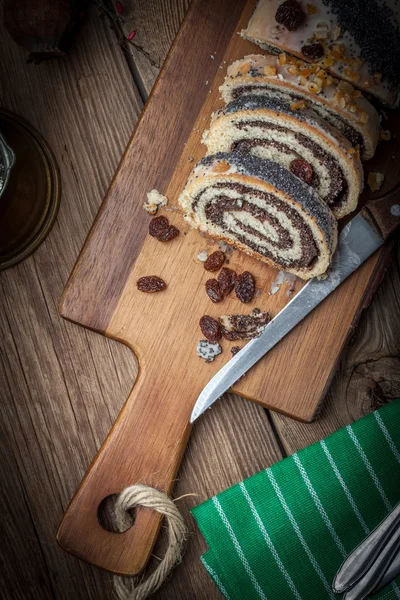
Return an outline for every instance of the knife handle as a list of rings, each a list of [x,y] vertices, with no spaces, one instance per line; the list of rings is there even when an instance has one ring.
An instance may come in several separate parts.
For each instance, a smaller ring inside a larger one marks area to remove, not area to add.
[[[376,199],[369,200],[363,208],[362,211],[364,215],[373,225],[378,231],[383,239],[386,240],[396,232],[400,226],[400,191],[397,185],[395,188],[382,196]]]

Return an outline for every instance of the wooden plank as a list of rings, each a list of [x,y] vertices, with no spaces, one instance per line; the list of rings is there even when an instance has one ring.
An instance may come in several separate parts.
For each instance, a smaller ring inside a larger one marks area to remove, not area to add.
[[[1,105],[29,120],[45,137],[54,151],[60,167],[62,182],[61,208],[54,229],[39,250],[23,264],[1,274],[1,371],[0,376],[2,456],[0,471],[2,494],[2,566],[0,578],[0,595],[6,599],[63,599],[111,597],[109,578],[71,558],[58,547],[55,540],[56,528],[75,488],[113,421],[136,371],[134,362],[128,349],[63,322],[57,314],[57,302],[64,284],[94,217],[142,106],[123,57],[108,24],[101,21],[94,8],[83,25],[79,36],[65,61],[27,66],[25,51],[14,44],[0,24],[1,82]]]
[[[1,275],[2,299],[10,298],[1,318],[15,314],[12,320],[0,322],[2,364],[0,378],[2,455],[0,465],[2,504],[2,569],[0,579],[0,595],[7,600],[45,600],[49,598],[103,600],[112,596],[110,577],[70,557],[55,545],[54,534],[62,512],[95,451],[109,429],[130,389],[136,373],[135,364],[130,351],[118,344],[59,320],[55,311],[57,299],[87,232],[133,124],[136,101],[114,39],[95,17],[91,16],[65,68],[54,65],[26,66],[24,52],[12,44],[7,35],[0,35],[2,65],[14,65],[0,78],[8,87],[6,100],[2,95],[1,102],[29,119],[40,128],[56,151],[63,177],[63,201],[59,220],[45,246],[22,266]],[[227,407],[225,400],[219,404],[221,417],[214,407],[194,429],[177,483],[176,496],[199,489],[210,495],[248,475],[275,460],[267,448],[272,435],[260,408],[237,398]],[[194,531],[184,560],[165,586],[155,597],[187,600],[188,596],[199,598],[221,598],[198,561],[205,541]],[[399,306],[398,297],[399,279],[394,280],[397,297],[385,280],[381,288],[379,309],[385,318],[384,337],[394,325]],[[377,405],[381,395],[398,394],[395,387],[390,391],[390,381],[395,381],[397,346],[377,363],[394,365],[395,371],[386,367],[379,372],[380,389],[373,406]],[[62,470],[55,475],[67,481],[61,508],[50,485],[49,460],[42,459],[42,454],[55,454]],[[378,339],[371,356],[382,342],[373,325],[364,339],[364,352]],[[14,334],[23,349],[26,339],[32,336],[32,342],[19,357],[12,339]],[[111,95],[107,86],[109,69],[118,76]],[[76,82],[83,74],[84,98],[79,95]],[[339,408],[331,401],[327,408],[336,420]],[[61,94],[61,100],[48,101],[47,93]],[[41,420],[32,412],[36,404],[43,414]],[[47,302],[39,289],[38,274],[46,294]],[[28,386],[37,388],[35,396],[30,398]],[[260,427],[246,424],[260,418]],[[107,116],[101,107],[103,100],[108,104]],[[93,79],[100,92],[90,91]],[[17,310],[22,290],[24,306]],[[197,502],[201,499],[189,498],[178,502]],[[65,82],[72,88],[66,99]],[[68,152],[62,151],[62,144],[66,140]],[[185,504],[184,517],[191,523]],[[364,318],[368,328],[370,312]],[[19,72],[18,84],[12,75]],[[18,467],[24,474],[18,479]],[[30,314],[32,325],[26,326]],[[375,363],[368,362],[370,372]]]
[[[281,459],[282,455],[267,421],[264,408],[228,393],[221,402],[208,411],[195,425],[180,469],[174,493],[177,498],[188,493],[197,494],[176,501],[185,518],[190,530],[190,535],[184,559],[168,582],[155,596],[163,600],[195,598],[201,600],[222,598],[214,584],[210,580],[199,560],[200,556],[208,548],[194,521],[188,512],[191,508],[219,492]],[[165,545],[165,539],[158,542],[154,550],[155,556],[162,556]]]
[[[176,164],[208,93],[207,85],[198,87],[198,82],[206,77],[212,82],[246,0],[236,2],[225,0],[216,10],[215,2],[194,3],[186,21],[186,26],[179,31],[173,51],[168,57],[138,126],[135,130],[92,228],[86,245],[71,275],[62,299],[60,311],[63,316],[97,331],[105,333],[122,294],[128,277],[141,250],[148,231],[148,219],[142,208],[147,192],[154,188],[162,191],[166,189],[176,168]],[[183,93],[185,89],[190,90],[196,89],[196,94],[188,104],[188,95]],[[210,60],[210,45],[216,46],[215,60]],[[195,55],[192,62],[188,60],[187,51],[191,47]],[[222,25],[217,16],[227,16]],[[166,72],[172,74],[167,79]]]
[[[92,458],[116,417],[136,377],[136,362],[128,348],[58,319],[56,306],[63,287],[129,136],[140,109],[140,101],[113,34],[93,10],[84,25],[80,36],[65,62],[34,65],[25,65],[25,53],[0,31],[2,93],[0,103],[26,118],[42,132],[55,152],[61,171],[63,189],[61,209],[53,230],[41,248],[23,264],[0,275],[2,307],[0,314],[1,347],[0,394],[3,409],[0,421],[1,449],[0,474],[2,496],[0,596],[6,600],[72,600],[104,600],[112,596],[111,578],[100,570],[88,566],[65,553],[56,545],[55,532],[64,510]],[[252,473],[252,469],[280,458],[264,410],[236,398],[230,398],[196,427],[177,485],[176,495],[201,490],[202,495],[215,493]],[[185,561],[160,595],[186,599],[188,584],[198,598],[207,590],[207,598],[221,597],[198,560],[205,543],[197,531],[191,537]],[[189,507],[190,498],[179,502],[190,526]],[[236,437],[243,441],[237,449]],[[215,444],[206,441],[214,436]]]
[[[145,93],[149,95],[178,30],[190,5],[190,0],[154,0],[150,2],[125,2],[123,12],[121,16],[121,28],[127,38],[132,31],[136,32],[135,37],[126,46],[134,61],[134,71],[135,77],[140,78],[141,86]]]
[[[338,371],[330,389],[318,420],[314,423],[305,425],[277,414],[271,415],[288,454],[317,441],[374,410],[384,403],[400,396],[400,321],[398,317],[400,308],[400,248],[398,244],[393,253],[393,261],[369,308],[364,313],[351,343],[344,354]]]
[[[59,544],[79,557],[120,574],[135,574],[143,567],[155,541],[160,525],[159,517],[146,511],[138,511],[134,526],[120,538],[110,536],[97,521],[97,509],[103,499],[133,482],[152,483],[156,472],[158,486],[170,492],[190,431],[189,416],[197,396],[211,376],[228,359],[222,354],[211,365],[200,363],[196,355],[193,334],[203,313],[214,315],[219,307],[211,307],[203,286],[207,275],[200,265],[193,266],[197,254],[207,242],[195,231],[186,232],[167,246],[146,235],[148,218],[141,208],[146,192],[154,187],[166,191],[173,208],[194,161],[205,152],[199,141],[212,112],[218,105],[218,87],[223,77],[223,65],[251,51],[252,45],[235,34],[247,23],[255,2],[248,1],[239,20],[236,20],[243,4],[195,2],[175,43],[134,136],[131,140],[83,251],[70,279],[61,303],[61,315],[124,343],[134,350],[141,365],[141,375],[111,432],[88,471],[66,514],[58,534]],[[256,401],[305,421],[311,420],[330,381],[340,352],[372,278],[380,267],[379,252],[289,336],[235,388]],[[260,290],[270,289],[277,272],[242,254],[235,254],[230,263],[238,272],[248,269],[255,274]],[[136,282],[142,275],[161,275],[169,286],[162,294],[145,295],[137,289]],[[275,314],[289,301],[283,293],[275,296],[261,295],[251,304]],[[237,312],[237,299],[225,299],[224,312]],[[181,227],[180,215],[171,211],[169,220]],[[315,371],[319,377],[313,382],[308,375]],[[387,187],[397,182],[388,176]],[[204,93],[213,78],[210,94]],[[186,96],[180,82],[189,90]],[[186,145],[184,141],[194,124]],[[204,81],[203,92],[198,82]]]
[[[143,254],[142,244],[148,230],[148,216],[141,207],[148,191],[154,187],[163,189],[168,183],[184,144],[207,93],[207,86],[199,92],[190,107],[182,90],[183,83],[191,90],[205,73],[212,79],[235,29],[244,3],[225,0],[216,7],[214,2],[198,2],[194,4],[179,34],[140,122],[137,135],[132,138],[81,256],[72,274],[60,305],[62,315],[124,342],[135,350],[141,364],[140,376],[111,432],[70,505],[58,532],[58,540],[65,549],[90,562],[121,574],[135,574],[142,569],[149,556],[160,526],[159,516],[148,511],[138,511],[134,526],[117,539],[102,528],[97,519],[97,508],[104,498],[134,482],[153,484],[154,472],[160,487],[170,492],[190,432],[189,419],[199,385],[204,385],[212,373],[210,364],[198,360],[190,331],[196,331],[199,311],[205,297],[198,279],[193,281],[192,257],[180,258],[180,251],[186,254],[191,242],[182,235],[167,246],[175,251],[173,257],[156,239]],[[132,269],[145,269],[161,275],[168,264],[182,265],[182,269],[175,272],[175,281],[167,277],[169,286],[163,294],[146,295],[138,291]],[[124,293],[131,299],[124,310],[115,310]],[[135,340],[124,334],[126,322],[135,334]],[[187,51],[189,44],[196,54],[194,61],[188,60]],[[190,305],[193,294],[195,311],[187,312],[184,306]],[[105,268],[101,268],[105,251],[110,261]],[[215,47],[215,60],[211,59],[208,47]],[[163,319],[161,328],[157,326],[156,313]],[[189,281],[190,296],[184,296]],[[183,290],[179,299],[175,289]],[[112,318],[113,311],[121,320]],[[149,368],[144,368],[143,355]],[[143,163],[152,154],[150,163]],[[185,313],[190,320],[180,318]],[[153,143],[157,139],[165,143]]]

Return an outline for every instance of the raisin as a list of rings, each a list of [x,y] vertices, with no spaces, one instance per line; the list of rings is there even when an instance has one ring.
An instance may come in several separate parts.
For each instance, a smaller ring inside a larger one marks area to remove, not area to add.
[[[168,241],[172,239],[173,239],[179,235],[179,231],[175,226],[171,225],[170,224],[169,228],[162,238],[159,238],[160,241]]]
[[[228,295],[234,287],[236,280],[236,272],[229,268],[223,267],[218,276],[218,281],[221,291],[224,296]]]
[[[168,241],[178,236],[180,231],[175,227],[169,224],[168,219],[164,216],[154,217],[150,222],[149,227],[149,234],[154,237],[160,241]]]
[[[231,349],[232,357],[236,355],[241,349],[239,346],[233,346]]]
[[[295,30],[305,19],[305,14],[300,3],[296,0],[287,0],[278,7],[276,12],[275,17],[276,22],[282,25],[287,29],[291,31]]]
[[[255,294],[256,289],[255,280],[253,276],[250,272],[246,271],[239,275],[236,281],[235,288],[235,292],[237,297],[241,302],[246,303],[250,302],[253,298]]]
[[[206,291],[209,297],[212,301],[212,302],[217,303],[223,300],[223,295],[220,288],[218,281],[215,279],[209,279],[211,280],[207,280],[205,285],[206,287]]]
[[[310,183],[312,179],[313,175],[313,169],[311,165],[306,161],[302,159],[293,159],[290,164],[290,171],[295,175],[306,183]]]
[[[303,46],[302,45],[301,52],[306,59],[311,60],[319,60],[324,55],[324,51],[323,46],[319,43],[313,43],[315,44],[311,44]]]
[[[222,336],[221,327],[219,322],[215,319],[210,316],[206,315],[200,318],[200,327],[203,334],[208,340],[212,342],[216,342],[220,340]]]
[[[159,216],[152,219],[149,224],[149,234],[152,236],[157,238],[162,235],[168,230],[169,224],[168,219],[164,216]]]
[[[221,251],[215,251],[208,257],[204,263],[204,269],[208,271],[217,271],[221,268],[225,261],[225,256],[223,252]]]
[[[137,282],[137,287],[140,291],[148,293],[152,293],[164,290],[167,286],[165,282],[160,278],[156,276],[145,276],[140,278]]]

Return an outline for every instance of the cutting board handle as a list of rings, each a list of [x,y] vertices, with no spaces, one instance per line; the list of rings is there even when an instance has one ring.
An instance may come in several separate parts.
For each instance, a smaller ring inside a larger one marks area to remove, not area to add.
[[[379,198],[373,199],[366,203],[363,209],[364,214],[373,224],[378,230],[383,239],[386,240],[396,232],[400,226],[400,191],[397,185],[393,190]]]
[[[160,528],[161,518],[158,513],[144,508],[137,508],[133,525],[124,533],[115,533],[107,530],[99,523],[98,510],[103,500],[111,495],[120,493],[125,487],[138,483],[149,485],[170,494],[190,431],[190,410],[178,414],[175,403],[167,402],[172,386],[157,380],[157,372],[151,375],[141,372],[135,385],[116,422],[89,469],[64,516],[57,534],[58,543],[68,552],[92,564],[121,575],[134,575],[142,570],[150,556]],[[174,386],[174,393],[180,395],[182,391],[172,373],[170,380]]]

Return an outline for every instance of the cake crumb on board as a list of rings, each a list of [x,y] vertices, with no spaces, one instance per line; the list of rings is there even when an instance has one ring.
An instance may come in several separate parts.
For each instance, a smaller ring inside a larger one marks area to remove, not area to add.
[[[168,204],[168,198],[164,196],[157,190],[153,188],[147,195],[147,201],[143,205],[143,209],[151,215],[155,215],[157,213],[159,206],[163,206]]]
[[[207,362],[212,362],[217,355],[221,354],[222,350],[221,346],[217,342],[213,343],[207,340],[199,340],[197,347],[197,355],[203,359]]]

